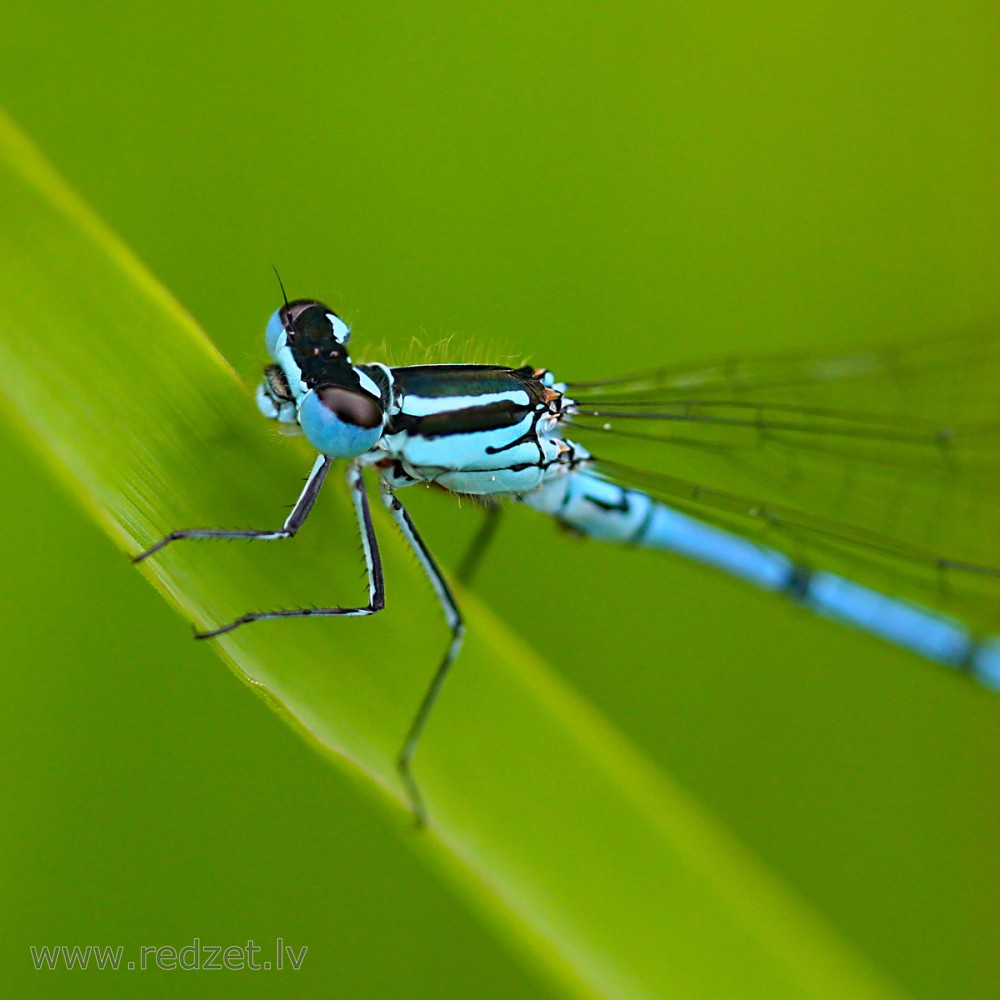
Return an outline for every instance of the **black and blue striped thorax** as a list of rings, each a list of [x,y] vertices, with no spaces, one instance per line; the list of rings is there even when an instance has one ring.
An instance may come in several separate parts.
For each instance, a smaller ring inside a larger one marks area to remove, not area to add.
[[[423,365],[392,369],[393,387],[397,403],[387,425],[387,434],[404,432],[425,437],[436,437],[502,429],[518,425],[529,414],[541,415],[549,411],[549,398],[561,403],[561,395],[554,394],[544,386],[540,377],[543,373],[529,367],[517,369],[486,365]]]
[[[467,364],[410,366],[391,369],[392,398],[383,435],[374,457],[392,486],[432,481],[454,492],[476,494],[518,493],[535,488],[553,474],[561,473],[586,454],[561,438],[557,432],[568,402],[550,372],[540,369]]]

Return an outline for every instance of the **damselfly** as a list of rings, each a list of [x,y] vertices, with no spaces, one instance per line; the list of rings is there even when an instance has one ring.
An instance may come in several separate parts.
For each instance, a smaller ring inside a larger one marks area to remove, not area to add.
[[[503,498],[547,513],[579,535],[682,553],[807,607],[1000,687],[1000,577],[995,498],[1000,485],[1000,337],[990,331],[845,353],[790,355],[668,368],[597,382],[562,383],[546,369],[479,364],[416,365],[353,364],[348,354],[349,328],[330,308],[315,300],[285,301],[265,327],[270,362],[255,397],[263,416],[299,428],[319,454],[296,503],[281,528],[270,530],[175,530],[135,559],[141,561],[175,540],[195,538],[283,539],[296,535],[312,508],[334,460],[344,458],[368,574],[368,603],[354,608],[318,607],[250,613],[198,637],[212,638],[254,621],[274,618],[371,615],[384,608],[383,572],[362,471],[370,467],[378,477],[380,497],[428,576],[443,608],[452,637],[402,745],[397,767],[419,824],[427,814],[410,766],[424,727],[462,643],[464,624],[452,590],[396,493],[401,488],[422,482],[483,501],[487,517],[457,575],[468,581],[496,527]]]

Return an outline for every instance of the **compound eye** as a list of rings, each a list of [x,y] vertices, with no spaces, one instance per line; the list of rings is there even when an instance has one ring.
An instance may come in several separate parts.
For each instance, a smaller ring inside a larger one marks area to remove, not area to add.
[[[327,385],[306,393],[299,406],[298,419],[304,433],[312,445],[320,452],[334,458],[352,458],[368,452],[376,446],[383,431],[383,411],[378,400],[359,390],[332,385]]]
[[[336,386],[328,386],[317,389],[316,393],[324,407],[344,423],[358,428],[371,429],[382,426],[383,412],[380,402],[363,392]]]
[[[290,389],[287,378],[282,368],[278,365],[268,365],[263,372],[271,393],[277,398],[282,400],[289,401],[293,399]]]

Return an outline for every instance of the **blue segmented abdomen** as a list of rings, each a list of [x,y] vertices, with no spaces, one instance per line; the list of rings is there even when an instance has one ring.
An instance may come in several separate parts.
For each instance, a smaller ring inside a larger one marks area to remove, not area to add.
[[[553,515],[585,536],[674,552],[721,570],[770,591],[783,594],[819,614],[866,631],[937,662],[965,669],[989,686],[1000,689],[1000,636],[978,641],[960,622],[912,603],[894,598],[833,573],[805,568],[778,551],[696,519],[659,502],[639,490],[627,488],[579,469],[545,483],[538,489],[519,498],[526,505]]]

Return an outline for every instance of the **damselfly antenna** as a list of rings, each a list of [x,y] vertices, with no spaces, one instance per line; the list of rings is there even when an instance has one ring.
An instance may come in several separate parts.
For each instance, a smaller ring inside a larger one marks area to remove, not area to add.
[[[281,277],[275,265],[271,265],[275,273],[283,298],[286,307],[290,304],[286,294]]]

